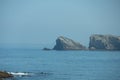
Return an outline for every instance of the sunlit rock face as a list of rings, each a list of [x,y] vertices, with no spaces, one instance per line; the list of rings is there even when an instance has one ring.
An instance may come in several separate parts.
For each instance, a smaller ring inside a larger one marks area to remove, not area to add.
[[[96,50],[120,50],[120,37],[119,36],[107,35],[102,35],[96,34],[91,36],[90,35],[89,49]]]
[[[54,50],[85,50],[86,49],[85,46],[81,45],[80,43],[76,42],[71,39],[61,36],[56,39],[56,44],[53,49]]]

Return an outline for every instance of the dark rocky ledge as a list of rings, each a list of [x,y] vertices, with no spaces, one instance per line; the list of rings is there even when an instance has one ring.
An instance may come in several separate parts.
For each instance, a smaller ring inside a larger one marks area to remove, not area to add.
[[[6,72],[0,71],[0,79],[2,80],[4,78],[10,78],[14,76]]]
[[[43,50],[48,51],[53,49],[47,48],[43,48]]]

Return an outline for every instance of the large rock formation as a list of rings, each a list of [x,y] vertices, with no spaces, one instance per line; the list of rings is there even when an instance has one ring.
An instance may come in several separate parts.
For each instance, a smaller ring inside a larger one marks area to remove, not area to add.
[[[89,49],[100,50],[120,50],[120,37],[111,35],[102,35],[94,34],[96,35],[92,35],[90,38]]]
[[[81,44],[70,39],[62,36],[58,37],[56,41],[56,45],[54,46],[53,50],[85,50],[86,48],[82,45]]]

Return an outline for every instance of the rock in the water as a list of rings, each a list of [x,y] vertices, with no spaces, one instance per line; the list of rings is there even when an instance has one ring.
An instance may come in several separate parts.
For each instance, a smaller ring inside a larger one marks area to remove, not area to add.
[[[102,35],[94,34],[96,35],[92,35],[90,38],[89,49],[96,50],[120,50],[120,37],[111,35]]]
[[[6,72],[0,71],[0,78],[9,78],[14,76]]]
[[[62,36],[58,37],[56,41],[56,45],[54,46],[53,50],[85,50],[86,48],[82,45],[81,44],[70,39]]]
[[[53,49],[48,48],[43,48],[43,50],[44,50],[48,51]]]

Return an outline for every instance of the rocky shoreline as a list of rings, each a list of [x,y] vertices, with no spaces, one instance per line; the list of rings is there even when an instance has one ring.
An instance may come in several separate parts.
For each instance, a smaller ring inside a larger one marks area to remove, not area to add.
[[[14,76],[13,75],[8,73],[4,71],[0,71],[0,80],[2,80],[6,78],[10,78]]]
[[[95,34],[90,36],[89,47],[88,48],[81,44],[80,43],[68,38],[61,36],[56,39],[56,45],[52,48],[54,49],[45,48],[42,50],[120,50],[120,36],[108,35]]]

